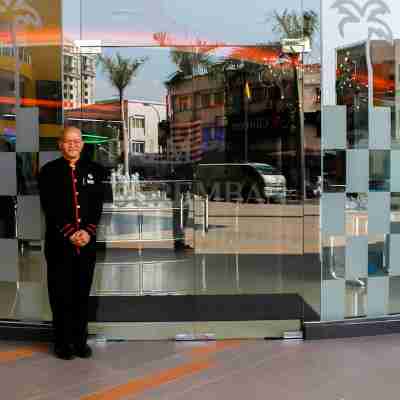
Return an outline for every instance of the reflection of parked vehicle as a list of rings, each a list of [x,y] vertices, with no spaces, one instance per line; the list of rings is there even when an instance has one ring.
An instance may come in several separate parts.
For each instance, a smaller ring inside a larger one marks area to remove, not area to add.
[[[198,165],[196,176],[198,181],[199,188],[198,192],[205,195],[206,194],[212,199],[217,199],[230,200],[234,198],[240,198],[245,201],[254,200],[273,200],[280,201],[286,198],[286,179],[278,170],[269,164],[256,163],[238,164],[227,164],[202,164]]]

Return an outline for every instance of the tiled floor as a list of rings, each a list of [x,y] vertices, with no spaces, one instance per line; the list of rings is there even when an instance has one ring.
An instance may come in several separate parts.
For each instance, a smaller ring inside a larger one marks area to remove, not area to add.
[[[142,400],[175,399],[205,400],[218,399],[256,400],[261,399],[287,400],[293,398],[297,400],[339,400],[343,399],[360,400],[398,398],[400,386],[399,372],[400,354],[400,335],[309,342],[295,341],[225,341],[198,343],[152,342],[120,342],[94,345],[94,357],[88,360],[76,359],[69,361],[58,360],[48,353],[48,346],[25,343],[0,342],[1,400],[101,400],[136,399]]]

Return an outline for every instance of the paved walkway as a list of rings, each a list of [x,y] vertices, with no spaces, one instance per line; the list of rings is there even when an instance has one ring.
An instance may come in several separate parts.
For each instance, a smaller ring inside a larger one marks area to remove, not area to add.
[[[48,346],[24,343],[0,342],[1,398],[7,400],[103,400],[136,399],[142,400],[175,399],[205,400],[218,399],[256,400],[260,399],[287,400],[292,398],[298,400],[371,400],[391,398],[398,398],[400,389],[399,367],[400,359],[400,335],[308,342],[296,341],[225,341],[198,343],[152,342],[127,342],[100,344],[94,346],[94,357],[88,360],[78,359],[63,361],[55,358],[49,353]]]

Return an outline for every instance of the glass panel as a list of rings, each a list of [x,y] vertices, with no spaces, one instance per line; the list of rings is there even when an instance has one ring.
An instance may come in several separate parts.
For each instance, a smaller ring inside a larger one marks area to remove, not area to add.
[[[39,153],[17,153],[17,183],[18,195],[35,195],[39,194],[38,184],[39,162],[38,157]]]
[[[399,12],[398,3],[390,0],[385,1],[386,13],[377,10],[371,1],[364,10],[366,18],[353,22],[347,17],[351,7],[349,2],[329,0],[321,2],[323,59],[322,64],[323,78],[323,121],[329,108],[345,105],[347,117],[347,179],[345,183],[346,200],[346,254],[350,259],[351,269],[362,267],[362,272],[368,267],[368,276],[364,282],[363,276],[357,277],[357,283],[346,282],[347,304],[346,316],[350,317],[359,316],[375,317],[384,315],[397,309],[398,302],[395,293],[398,283],[395,276],[390,279],[388,274],[396,275],[398,230],[398,181],[397,177],[399,138],[398,84],[399,80],[398,55],[398,43],[399,31],[395,22]],[[324,287],[322,299],[327,302],[325,309],[332,312],[326,319],[337,319],[338,314],[335,308],[338,300],[334,294],[329,298],[331,288]],[[376,17],[377,11],[380,28],[371,30],[372,13]],[[335,143],[332,151],[342,151],[340,144]],[[365,240],[368,240],[368,261],[365,252]],[[368,189],[364,183],[368,175]],[[330,138],[322,138],[324,144]],[[369,162],[365,159],[368,151]]]
[[[18,246],[19,254],[18,252],[19,272],[19,280],[23,282],[28,282],[45,283],[46,279],[46,265],[44,256],[43,251],[43,242],[39,240],[32,240],[20,239],[18,242]]]
[[[321,174],[320,75],[318,35],[319,1],[292,0],[288,11],[278,1],[236,5],[226,2],[154,2],[119,0],[99,5],[93,0],[63,2],[63,44],[60,38],[61,1],[37,11],[42,19],[36,35],[29,31],[32,42],[7,47],[8,57],[17,59],[21,70],[0,72],[2,96],[8,99],[1,103],[0,150],[14,156],[4,160],[5,171],[12,172],[1,181],[0,193],[9,196],[37,195],[37,166],[57,156],[57,139],[63,124],[81,127],[85,144],[83,156],[101,163],[108,170],[106,200],[98,237],[98,266],[92,293],[99,296],[192,294],[261,295],[264,300],[271,294],[294,295],[302,304],[293,303],[290,310],[283,310],[282,320],[294,310],[308,309],[312,318],[317,319],[320,308],[319,203],[323,180],[340,192],[345,184],[345,154],[337,154],[336,166],[342,166],[336,176],[327,158],[327,174]],[[15,314],[24,318],[41,312],[39,271],[25,269],[32,255],[33,265],[38,264],[39,245],[28,226],[19,243],[23,280]],[[15,121],[19,106],[32,108],[28,113],[38,112],[39,123],[21,144],[15,163]],[[120,89],[107,68],[107,56],[111,60],[130,59],[135,71],[131,82]],[[193,310],[193,321],[203,317],[200,308]],[[75,40],[96,40],[85,46]],[[35,137],[39,130],[39,156]],[[29,309],[29,295],[35,304]],[[340,231],[344,233],[344,219]]]
[[[346,177],[346,190],[349,192],[367,192],[369,187],[368,185],[369,181],[369,154],[368,150],[347,150]]]
[[[368,279],[368,286],[367,309],[367,316],[371,318],[381,317],[388,314],[389,310],[388,304],[389,302],[389,279],[384,277],[376,277]]]
[[[396,55],[396,46],[388,41],[374,40],[370,44],[370,54],[373,73],[373,84],[374,108],[371,109],[371,129],[377,128],[375,132],[371,131],[371,139],[370,148],[381,149],[399,148],[399,141],[397,132],[398,120],[396,116],[396,85],[395,81],[396,73],[396,63],[395,59]],[[380,125],[374,125],[380,120]]]
[[[346,150],[323,150],[323,189],[325,193],[344,192],[346,187]]]
[[[337,104],[342,105],[346,105],[347,109],[347,148],[363,148],[368,149],[368,83],[366,84],[365,79],[368,75],[365,45],[361,44],[356,46],[338,50],[337,55],[337,79],[336,83],[337,91]]]
[[[18,241],[15,239],[0,239],[0,249],[2,257],[2,267],[0,273],[0,281],[7,282],[16,282],[19,280],[18,273],[18,267],[17,263],[18,257]]]
[[[323,242],[322,254],[323,260],[323,271],[322,278],[325,280],[337,279],[341,279],[345,277],[345,238],[340,236],[331,236],[324,239]]]
[[[43,236],[41,226],[40,203],[39,196],[18,196],[17,200],[18,234],[18,238],[23,239],[31,239],[39,241]]]
[[[390,232],[391,222],[391,214],[390,210],[391,206],[391,200],[390,193],[384,193],[370,192],[368,199],[368,233],[374,235],[385,234]]]
[[[367,289],[368,280],[361,278],[361,279],[346,281],[345,287],[346,305],[346,312],[345,317],[348,318],[365,317],[367,313]]]
[[[389,250],[388,235],[372,235],[369,237],[368,252],[368,277],[384,276],[389,273]]]
[[[368,236],[368,193],[346,193],[346,233],[348,238],[352,236]]]
[[[364,237],[359,237],[347,238],[346,243],[346,281],[356,280],[367,277],[368,253],[368,239],[365,235]]]
[[[0,238],[5,239],[10,239],[16,237],[16,206],[17,200],[15,196],[0,196]]]
[[[400,276],[394,276],[389,278],[389,314],[398,314],[400,311],[400,301],[399,297],[400,281]]]
[[[391,107],[375,107],[371,113],[371,128],[369,148],[372,149],[391,149]]]
[[[370,191],[386,192],[390,192],[390,151],[386,150],[370,150],[370,159],[369,163],[370,171],[370,181],[369,183]]]
[[[0,195],[11,196],[15,196],[17,193],[16,154],[17,153],[11,152],[7,153],[0,153],[0,170],[2,173],[2,183],[0,186]]]
[[[323,127],[322,144],[324,149],[345,149],[346,145],[347,137],[346,139],[347,131],[347,106],[326,106],[323,108],[324,114]]]

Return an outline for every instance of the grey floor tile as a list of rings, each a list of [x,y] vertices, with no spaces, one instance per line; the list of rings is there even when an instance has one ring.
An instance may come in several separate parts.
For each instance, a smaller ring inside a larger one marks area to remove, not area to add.
[[[108,343],[104,345],[94,345],[94,358],[87,360],[60,361],[48,352],[38,352],[29,357],[10,362],[0,362],[0,374],[2,378],[1,398],[21,400],[77,400],[86,395],[126,384],[136,379],[150,378],[184,365],[208,359],[211,363],[210,367],[169,382],[122,398],[124,399],[151,400],[173,400],[188,399],[193,400],[232,399],[265,400],[266,396],[275,400],[286,400],[292,398],[299,400],[328,400],[357,399],[370,400],[382,397],[397,397],[399,387],[398,364],[400,357],[400,335],[383,336],[309,342],[295,341],[271,341],[255,340],[241,341],[239,345],[217,351],[191,351],[200,348],[212,348],[214,343],[135,342]],[[0,345],[0,353],[28,346],[33,343],[17,343],[2,341]]]

